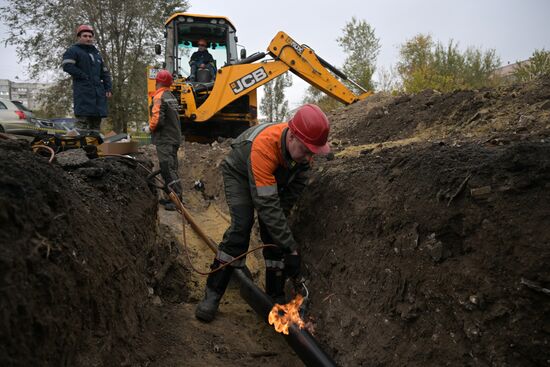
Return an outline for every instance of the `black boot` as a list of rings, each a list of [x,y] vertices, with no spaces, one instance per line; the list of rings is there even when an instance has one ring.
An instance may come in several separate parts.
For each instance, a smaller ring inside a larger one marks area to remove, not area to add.
[[[274,303],[282,304],[286,303],[284,288],[285,284],[285,278],[282,270],[275,268],[266,268],[265,288],[267,296],[270,296]]]
[[[229,266],[209,275],[206,284],[205,297],[198,305],[195,312],[196,318],[205,322],[211,322],[214,318],[217,312],[219,305],[219,303],[224,293],[231,278],[234,268],[230,266]],[[215,260],[210,269],[216,269],[222,264],[217,260]]]
[[[158,200],[159,204],[164,205],[172,202],[171,201],[170,199],[163,198],[161,198]]]
[[[170,211],[175,211],[177,209],[175,204],[174,203],[170,201],[171,202],[169,202],[165,204],[164,205],[165,210]]]

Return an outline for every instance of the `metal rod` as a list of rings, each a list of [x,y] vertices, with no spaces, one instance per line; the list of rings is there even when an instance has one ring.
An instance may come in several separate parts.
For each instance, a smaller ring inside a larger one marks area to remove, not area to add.
[[[182,214],[191,226],[192,228],[216,255],[217,252],[217,245],[200,227],[193,218],[187,209],[182,205],[180,205],[179,208]],[[170,197],[172,198],[172,202],[177,202],[173,196],[175,193],[171,192]]]

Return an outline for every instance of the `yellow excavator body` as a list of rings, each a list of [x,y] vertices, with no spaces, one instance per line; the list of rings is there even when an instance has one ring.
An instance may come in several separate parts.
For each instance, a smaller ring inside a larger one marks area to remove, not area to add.
[[[148,104],[155,92],[155,77],[159,70],[166,69],[174,75],[172,91],[180,103],[179,111],[183,132],[187,139],[208,141],[220,137],[235,137],[248,128],[258,123],[258,111],[257,89],[286,72],[290,71],[310,84],[344,104],[349,104],[365,98],[371,94],[349,79],[340,71],[319,56],[308,46],[299,44],[284,32],[278,32],[268,46],[267,52],[259,52],[247,57],[244,47],[238,56],[236,29],[228,18],[221,16],[175,13],[166,20],[164,61],[162,67],[148,67]],[[198,48],[199,41],[207,43],[207,50],[212,56],[212,73],[193,70],[191,63]],[[340,80],[347,80],[364,92],[357,95]],[[156,45],[155,50],[158,56],[162,54],[160,45]]]

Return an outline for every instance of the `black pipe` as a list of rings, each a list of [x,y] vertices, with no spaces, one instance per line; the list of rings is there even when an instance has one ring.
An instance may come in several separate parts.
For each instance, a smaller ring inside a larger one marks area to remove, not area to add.
[[[350,79],[341,71],[322,58],[320,56],[316,55],[321,64],[330,70],[342,79],[351,83],[365,93],[369,92],[363,87],[356,82]]]
[[[253,54],[244,59],[241,60],[233,64],[234,65],[245,64],[254,62],[263,58],[267,55],[266,54],[265,52],[257,52]]]
[[[348,78],[344,73],[328,62],[321,57],[317,55],[316,55],[321,64],[333,72],[342,79],[344,80],[348,80]]]
[[[301,329],[297,326],[292,324],[289,329],[289,334],[284,336],[286,341],[297,354],[307,367],[333,367],[337,365],[320,347],[312,335],[305,329]],[[245,275],[241,269],[235,269],[234,276],[240,281],[240,293],[242,298],[267,322],[269,313],[274,305],[272,301],[263,291],[259,289],[253,281]]]
[[[295,325],[291,325],[289,329],[289,334],[284,336],[286,341],[297,354],[307,367],[335,367],[336,363],[321,349],[311,334],[306,329],[301,329]],[[268,315],[274,305],[271,299],[261,290],[256,285],[251,279],[250,271],[246,267],[243,269],[235,269],[233,274],[240,283],[240,293],[242,298],[262,317],[265,322],[268,322]],[[217,253],[217,244],[210,238],[206,234],[195,222],[188,211],[180,203],[180,208],[183,214],[192,227],[214,253]],[[171,193],[172,197],[175,194]]]

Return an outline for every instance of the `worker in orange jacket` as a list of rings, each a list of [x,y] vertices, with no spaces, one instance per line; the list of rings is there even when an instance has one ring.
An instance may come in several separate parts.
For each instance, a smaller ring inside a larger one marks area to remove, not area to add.
[[[232,144],[232,150],[222,162],[221,166],[227,203],[231,214],[231,225],[225,232],[211,268],[215,269],[231,261],[231,265],[209,274],[206,285],[205,297],[197,306],[195,316],[206,323],[213,320],[235,267],[245,267],[245,258],[234,261],[236,257],[245,253],[249,247],[250,234],[254,221],[254,211],[258,213],[261,240],[266,244],[277,245],[263,250],[266,267],[266,293],[277,303],[285,303],[284,284],[287,277],[293,277],[298,274],[301,262],[297,244],[288,225],[287,216],[305,186],[307,170],[313,154],[327,154],[330,150],[327,142],[329,131],[329,123],[327,117],[317,105],[307,104],[299,108],[289,123],[261,124],[250,128],[240,135]]]
[[[170,183],[170,187],[181,198],[182,190],[179,182],[177,153],[182,140],[181,127],[178,112],[178,104],[177,100],[171,92],[170,87],[173,81],[172,75],[166,70],[160,70],[156,76],[156,92],[152,99],[150,107],[150,117],[148,129],[152,136],[152,143],[156,146],[158,159],[162,177],[165,183],[165,188],[168,193]],[[176,210],[175,204],[167,199],[160,199],[166,210]]]

